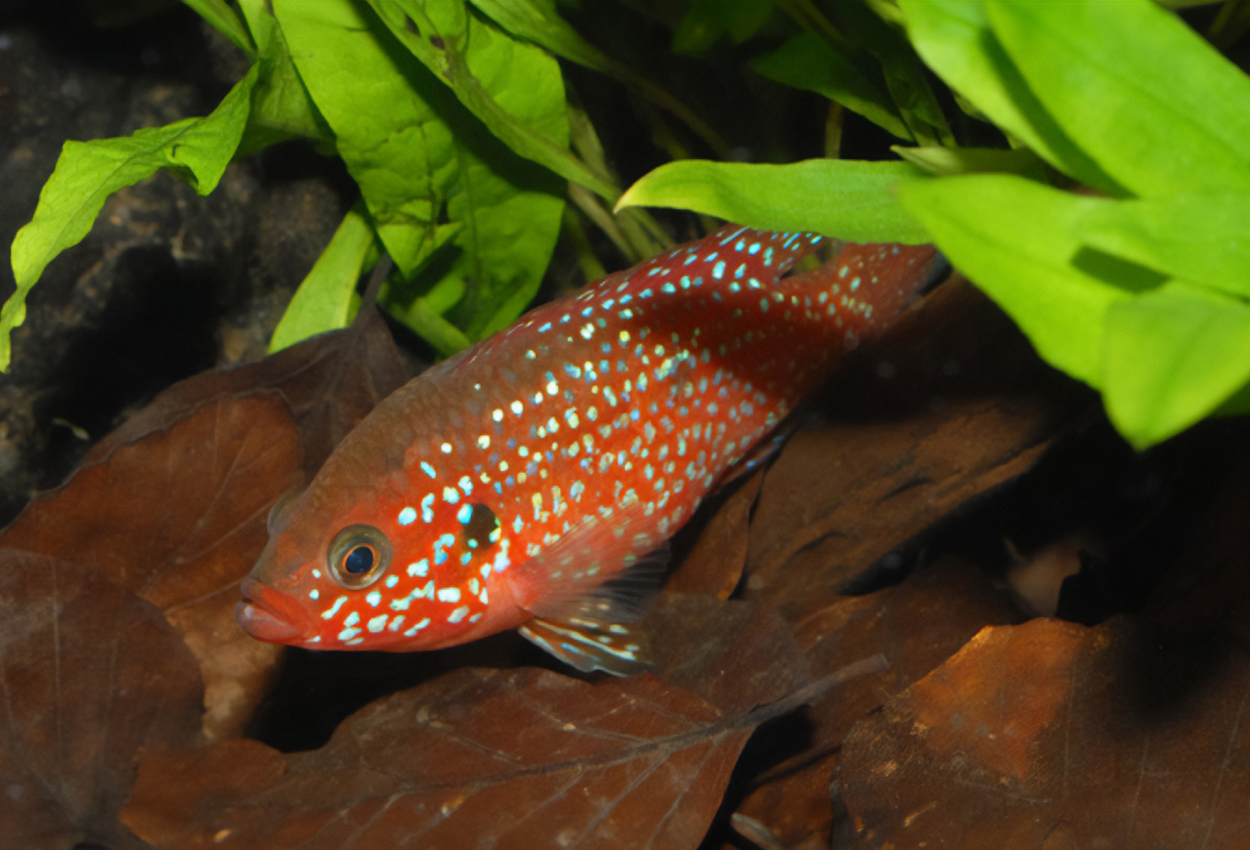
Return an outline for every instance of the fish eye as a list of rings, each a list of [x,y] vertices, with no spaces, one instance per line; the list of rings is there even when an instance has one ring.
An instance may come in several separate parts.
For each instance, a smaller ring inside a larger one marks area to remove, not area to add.
[[[475,503],[462,508],[458,518],[463,526],[463,532],[467,547],[471,549],[484,549],[499,541],[501,536],[500,521],[490,508],[480,503]]]
[[[391,556],[391,545],[386,536],[374,526],[359,524],[346,527],[337,534],[327,551],[327,566],[332,577],[342,586],[353,589],[363,588],[373,583],[385,572]]]

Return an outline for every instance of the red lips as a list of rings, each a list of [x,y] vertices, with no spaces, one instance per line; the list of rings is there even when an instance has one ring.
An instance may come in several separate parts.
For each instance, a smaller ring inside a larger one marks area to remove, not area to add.
[[[276,643],[301,643],[301,633],[290,617],[276,609],[274,602],[281,603],[282,597],[266,586],[249,576],[242,581],[240,589],[246,601],[239,602],[235,609],[236,620],[249,635],[259,640]]]

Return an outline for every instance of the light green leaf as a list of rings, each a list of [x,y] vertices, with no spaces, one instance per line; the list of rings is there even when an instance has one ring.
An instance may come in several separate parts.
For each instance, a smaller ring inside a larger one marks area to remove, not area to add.
[[[924,225],[951,262],[991,297],[1018,324],[1047,362],[1096,388],[1102,382],[1102,333],[1109,307],[1131,296],[1125,282],[1098,276],[1074,264],[1083,246],[1071,227],[1092,201],[1010,175],[973,175],[924,181],[910,181],[899,188],[900,203]]]
[[[183,3],[195,11],[230,41],[251,57],[255,56],[256,48],[241,21],[225,0],[182,0]]]
[[[367,0],[393,34],[419,61],[454,93],[456,98],[500,140],[520,156],[540,164],[566,179],[584,186],[613,202],[620,192],[606,176],[595,173],[567,149],[567,122],[562,135],[554,135],[543,124],[531,120],[515,107],[525,104],[529,82],[522,77],[521,70],[475,62],[467,47],[472,44],[474,54],[482,55],[478,45],[467,37],[464,20],[475,30],[486,25],[466,13],[460,0]],[[504,76],[510,77],[512,95],[510,104],[496,94]],[[494,82],[478,77],[485,71],[496,75]],[[519,56],[524,45],[514,43]]]
[[[470,0],[475,7],[495,21],[502,28],[513,35],[530,41],[561,57],[607,74],[614,64],[604,53],[581,37],[558,13],[554,0]]]
[[[1013,1],[985,4],[993,30],[1033,90],[1070,137],[1118,183],[1141,195],[1207,190],[1250,189],[1250,79],[1176,17],[1148,0],[1075,0],[1061,4]]]
[[[885,93],[881,91],[842,53],[834,49],[829,42],[814,32],[806,32],[790,39],[779,48],[758,58],[749,64],[751,68],[765,77],[789,86],[815,92],[861,115],[896,136],[911,141],[913,137]]]
[[[317,111],[292,62],[283,33],[268,8],[266,0],[237,0],[257,48],[261,72],[252,100],[252,111],[243,147],[246,152],[254,151],[276,142],[299,136],[332,144],[334,136]]]
[[[890,148],[905,160],[936,176],[951,176],[961,174],[1003,172],[1020,174],[1040,179],[1045,177],[1044,165],[1034,153],[1025,149],[1010,150],[991,148],[926,146],[908,147],[895,145]]]
[[[268,351],[273,353],[314,335],[346,326],[349,321],[355,288],[367,256],[376,239],[374,232],[358,202],[346,215],[326,248],[297,290],[272,335]]]
[[[1088,185],[1115,193],[1122,193],[1115,182],[1068,137],[1033,93],[992,32],[982,0],[899,0],[913,44],[921,57],[948,85],[973,104],[1002,130],[1022,142],[1057,169]]]
[[[202,196],[214,190],[240,141],[248,116],[251,91],[258,77],[255,66],[235,85],[212,114],[203,118],[188,118],[163,127],[141,129],[126,137],[65,143],[53,173],[43,188],[33,219],[18,232],[11,247],[11,261],[17,288],[0,311],[0,370],[7,370],[11,357],[10,332],[25,320],[25,297],[51,260],[64,250],[78,243],[87,235],[110,194],[152,176],[163,166],[187,182]]]
[[[1238,192],[1219,192],[1122,201],[1094,200],[1079,220],[1078,231],[1086,244],[1176,277],[1190,280],[1198,285],[1242,297],[1250,297],[1250,195]]]
[[[920,169],[903,162],[868,162],[822,159],[783,165],[726,163],[692,160],[669,163],[650,172],[627,190],[616,207],[655,206],[688,209],[761,229],[787,231],[813,231],[848,241],[922,243],[930,240],[926,232],[899,204],[894,193],[900,181],[924,175]]]
[[[475,340],[511,322],[536,291],[559,232],[564,183],[536,165],[520,158],[497,140],[394,37],[365,5],[347,2],[274,0],[273,6],[302,77],[319,110],[334,131],[339,151],[361,189],[379,236],[406,277],[415,281],[407,291],[389,291],[383,303],[416,330],[441,348],[463,334],[452,335],[429,317],[437,314],[426,300],[443,279],[457,279],[462,298],[445,318]],[[501,103],[548,136],[566,143],[567,123],[562,82],[556,63],[539,49],[512,39],[458,7],[472,48],[464,58],[479,80]],[[441,8],[454,14],[454,3]]]
[[[1179,280],[1138,297],[1114,304],[1107,316],[1103,397],[1112,422],[1139,449],[1166,439],[1209,415],[1250,381],[1250,304]]]

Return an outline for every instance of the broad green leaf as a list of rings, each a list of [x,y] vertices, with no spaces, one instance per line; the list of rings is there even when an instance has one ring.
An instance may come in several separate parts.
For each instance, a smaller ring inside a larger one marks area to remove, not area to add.
[[[424,299],[443,279],[456,278],[464,296],[447,318],[477,339],[509,323],[535,293],[558,234],[563,201],[563,182],[501,145],[455,98],[449,89],[397,42],[384,24],[365,5],[339,0],[312,4],[291,0],[274,0],[273,6],[301,76],[319,110],[335,133],[338,149],[361,189],[379,236],[406,277],[416,279],[409,292],[390,291],[386,305],[424,334],[431,329],[439,339],[426,338],[441,348],[457,337],[428,318],[433,309]],[[469,66],[502,102],[553,138],[564,140],[567,128],[562,82],[555,62],[538,49],[509,39],[489,24],[465,15],[460,5],[460,18],[470,30]]]
[[[689,209],[765,230],[814,231],[839,239],[858,242],[898,242],[915,244],[930,241],[926,232],[899,204],[894,193],[900,181],[924,175],[920,169],[903,162],[868,162],[822,159],[783,165],[731,163],[690,160],[668,163],[648,173],[625,192],[617,206],[656,206]]]
[[[288,138],[300,136],[328,143],[333,143],[333,135],[317,111],[292,62],[283,33],[268,8],[266,0],[237,0],[257,48],[258,60],[261,66],[260,76],[253,95],[248,131],[242,147],[249,152]]]
[[[239,18],[225,0],[182,0],[183,3],[195,11],[230,41],[250,56],[255,56],[256,48]]]
[[[1209,415],[1250,381],[1250,304],[1177,279],[1143,295],[1114,304],[1107,315],[1103,385],[1104,401],[1113,424],[1140,449],[1164,440]]]
[[[1091,201],[1011,175],[971,175],[905,183],[899,190],[900,203],[925,226],[936,244],[956,266],[991,297],[1018,324],[1047,362],[1094,387],[1101,386],[1102,333],[1109,307],[1130,297],[1129,290],[1118,281],[1097,277],[1072,263],[1083,247],[1072,227]]]
[[[376,241],[375,234],[358,202],[346,215],[326,248],[297,290],[272,335],[268,351],[273,353],[314,335],[346,326],[350,318],[353,294],[369,250]]]
[[[1189,280],[1199,285],[1243,297],[1250,297],[1250,193],[1222,192],[1120,201],[1105,200],[1093,202],[1079,220],[1078,232],[1087,244],[1175,277]]]
[[[1148,0],[1077,0],[1061,3],[1014,2],[988,2],[985,7],[994,32],[1037,96],[1072,139],[1118,183],[1140,195],[1250,188],[1250,79],[1176,17]]]
[[[949,176],[961,174],[1001,172],[1014,173],[1041,179],[1045,177],[1044,165],[1035,154],[1025,149],[1010,150],[991,148],[927,146],[909,147],[895,145],[890,148],[905,160],[936,176]]]
[[[25,320],[25,298],[50,261],[63,251],[86,237],[108,197],[115,191],[147,179],[163,166],[188,183],[202,196],[214,190],[236,150],[248,118],[251,91],[258,77],[255,65],[207,118],[188,118],[163,127],[141,129],[129,136],[83,142],[66,141],[52,175],[42,190],[33,219],[18,232],[11,246],[11,261],[17,289],[0,310],[0,370],[7,370],[11,359],[10,333]]]
[[[982,0],[899,0],[911,39],[921,58],[953,89],[973,104],[1007,134],[1021,141],[1057,169],[1088,185],[1113,193],[1122,193],[1115,182],[1069,138],[1033,93],[992,32]]]
[[[584,186],[609,200],[615,200],[620,191],[605,176],[595,173],[567,150],[567,122],[557,134],[542,121],[535,121],[523,107],[539,92],[529,89],[537,81],[525,78],[523,69],[474,58],[484,54],[470,34],[486,30],[487,25],[466,13],[462,0],[366,0],[394,35],[437,79],[449,87],[457,99],[499,139],[521,157],[540,164],[564,178]],[[512,41],[518,59],[529,46]],[[500,97],[501,88],[510,91],[511,98]],[[534,56],[550,61],[540,50]],[[480,74],[490,74],[494,79],[484,79]]]
[[[749,66],[765,77],[789,86],[815,92],[859,114],[896,136],[911,141],[913,137],[885,93],[879,90],[853,63],[849,58],[816,33],[806,32],[790,39],[779,48],[754,60]]]

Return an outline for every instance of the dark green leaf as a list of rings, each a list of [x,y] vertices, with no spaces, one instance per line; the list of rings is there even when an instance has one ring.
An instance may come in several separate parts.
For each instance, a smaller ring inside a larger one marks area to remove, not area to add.
[[[849,58],[816,33],[807,32],[790,39],[779,48],[760,57],[751,63],[752,69],[764,76],[786,85],[818,93],[861,115],[896,136],[911,141],[913,137],[886,94],[878,89],[853,63]]]
[[[988,148],[951,148],[939,146],[908,147],[895,145],[890,148],[903,159],[916,165],[935,176],[951,176],[961,174],[1002,172],[1019,174],[1039,179],[1045,178],[1044,165],[1036,155],[1027,149],[1011,150]]]
[[[255,56],[256,49],[245,27],[225,0],[182,0],[183,3],[195,11],[230,41],[250,56]]]

